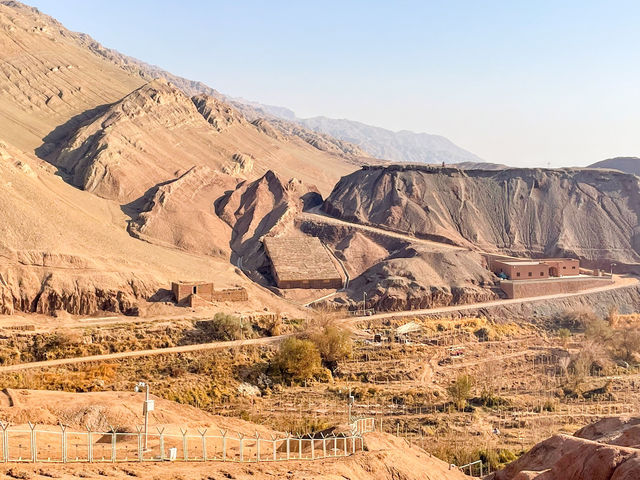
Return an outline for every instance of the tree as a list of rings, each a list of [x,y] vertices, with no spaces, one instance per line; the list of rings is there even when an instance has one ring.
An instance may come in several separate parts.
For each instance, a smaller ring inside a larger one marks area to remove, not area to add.
[[[616,356],[628,362],[634,361],[634,357],[640,352],[640,332],[635,328],[626,328],[616,332],[613,342],[614,346],[613,348]]]
[[[321,356],[323,364],[333,372],[336,370],[339,361],[345,360],[351,356],[353,347],[350,332],[332,325],[327,325],[322,331],[312,335],[311,340],[313,341]]]
[[[458,410],[464,410],[467,404],[468,399],[471,398],[474,382],[473,378],[467,374],[461,374],[456,379],[447,389],[452,401]]]
[[[321,371],[321,357],[314,343],[308,340],[302,340],[292,337],[286,339],[280,346],[279,350],[274,360],[274,363],[284,375],[295,380],[304,380],[312,377]]]

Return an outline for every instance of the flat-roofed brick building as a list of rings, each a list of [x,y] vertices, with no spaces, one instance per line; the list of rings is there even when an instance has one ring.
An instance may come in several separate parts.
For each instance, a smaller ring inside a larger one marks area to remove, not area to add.
[[[343,279],[330,254],[317,237],[303,236],[290,236],[288,237],[266,237],[263,241],[266,252],[270,259],[272,273],[277,286],[284,289],[295,288],[335,289],[343,287]]]
[[[534,260],[494,260],[492,263],[492,270],[497,274],[501,273],[507,276],[508,279],[513,280],[539,279],[544,278],[548,278],[550,275],[550,266],[540,261]]]
[[[575,259],[567,258],[550,258],[546,259],[542,259],[541,261],[550,266],[550,276],[557,277],[570,276],[579,275],[580,271],[580,265],[579,260]]]

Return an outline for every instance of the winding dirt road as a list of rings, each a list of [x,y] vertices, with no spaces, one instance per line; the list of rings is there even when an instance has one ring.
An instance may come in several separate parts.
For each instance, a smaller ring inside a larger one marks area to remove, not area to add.
[[[0,373],[10,372],[90,362],[105,361],[148,356],[232,348],[255,345],[272,345],[297,334],[288,334],[272,337],[263,337],[255,339],[218,342],[155,349],[124,352],[35,362],[14,365],[0,366]],[[613,283],[604,287],[595,288],[577,293],[548,295],[546,296],[494,301],[488,302],[417,310],[381,313],[372,316],[358,317],[350,317],[338,320],[340,324],[349,327],[354,327],[359,321],[385,318],[424,315],[473,310],[497,306],[537,302],[552,299],[566,298],[593,293],[627,287],[638,284],[639,280],[633,277],[615,277]]]

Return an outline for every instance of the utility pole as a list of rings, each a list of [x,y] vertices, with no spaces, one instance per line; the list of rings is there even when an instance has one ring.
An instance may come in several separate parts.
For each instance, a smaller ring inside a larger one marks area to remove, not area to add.
[[[353,397],[351,392],[351,388],[349,389],[348,406],[348,424],[352,423],[351,422],[352,410],[352,405],[354,401],[354,397]]]
[[[617,265],[616,263],[611,263],[610,268],[610,274],[612,281],[613,279],[613,267]]]
[[[366,315],[366,292],[363,292],[363,315]]]
[[[143,405],[144,425],[144,451],[148,451],[148,420],[149,412],[154,410],[154,401],[149,399],[149,387],[148,383],[143,382],[139,382],[134,389],[136,393],[145,389],[145,400]]]

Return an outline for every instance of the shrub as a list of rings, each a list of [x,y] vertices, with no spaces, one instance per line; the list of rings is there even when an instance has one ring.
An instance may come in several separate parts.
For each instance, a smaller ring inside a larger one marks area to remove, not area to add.
[[[314,334],[311,338],[321,356],[323,365],[335,372],[339,361],[345,360],[351,356],[353,347],[350,332],[332,325],[328,325],[321,332]]]
[[[195,325],[204,332],[210,339],[223,341],[236,340],[240,340],[254,337],[254,332],[251,324],[247,321],[243,321],[238,317],[222,313],[217,313],[212,320],[198,321]]]
[[[632,327],[633,328],[628,328],[617,331],[612,339],[614,355],[618,358],[631,363],[639,352],[640,354],[640,331]]]
[[[566,346],[571,336],[571,331],[567,328],[560,328],[557,333],[563,345]]]
[[[557,322],[557,324],[561,325],[572,330],[584,330],[587,324],[594,320],[598,320],[598,318],[592,310],[586,309],[581,310],[576,310],[566,311],[559,315]]]
[[[454,382],[446,389],[454,405],[460,411],[464,410],[467,404],[468,399],[471,397],[474,384],[473,378],[467,374],[463,374],[458,376]]]
[[[311,378],[320,373],[321,369],[321,357],[314,343],[308,340],[301,340],[293,337],[287,339],[281,344],[278,352],[274,359],[273,363],[281,372],[286,377],[296,380],[303,380]]]

